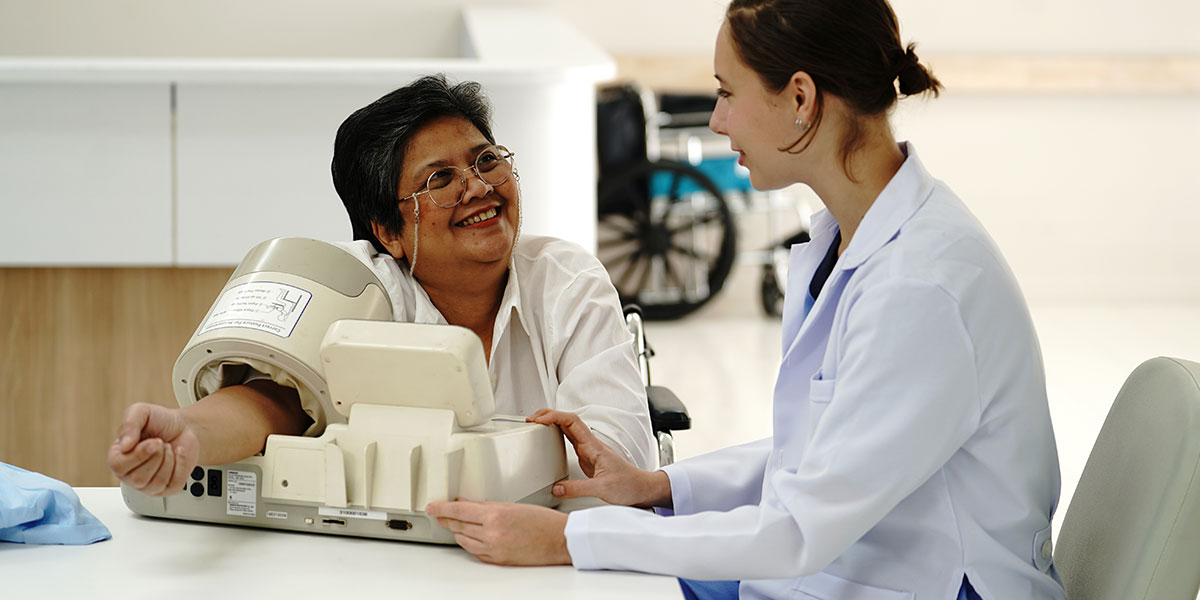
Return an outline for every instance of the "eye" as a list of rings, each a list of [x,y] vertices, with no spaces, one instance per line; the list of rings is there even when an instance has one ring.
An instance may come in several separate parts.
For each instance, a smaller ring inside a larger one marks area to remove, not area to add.
[[[726,98],[730,96],[730,93],[722,88],[718,87],[716,90],[716,95],[720,98]]]
[[[501,159],[498,153],[494,150],[486,150],[478,156],[476,162],[477,168],[481,171],[488,171],[495,167],[496,165]]]
[[[456,175],[456,170],[451,168],[442,168],[431,174],[427,182],[428,188],[432,190],[443,188],[450,184],[454,179]]]

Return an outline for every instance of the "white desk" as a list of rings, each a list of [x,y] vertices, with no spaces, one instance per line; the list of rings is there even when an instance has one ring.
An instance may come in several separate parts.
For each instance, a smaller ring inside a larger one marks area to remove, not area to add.
[[[86,546],[59,546],[0,543],[0,598],[36,598],[160,598],[218,600],[241,598],[507,598],[561,600],[576,598],[681,598],[680,588],[674,578],[622,572],[579,572],[570,567],[500,567],[482,563],[458,547],[266,530],[145,518],[133,514],[122,504],[119,488],[77,488],[84,506],[105,523],[114,536],[110,540]]]

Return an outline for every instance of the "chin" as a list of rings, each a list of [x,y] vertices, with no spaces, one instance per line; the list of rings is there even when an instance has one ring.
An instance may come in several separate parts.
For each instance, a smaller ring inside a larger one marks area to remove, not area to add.
[[[755,190],[763,192],[777,190],[785,187],[784,185],[770,181],[763,177],[755,175],[754,171],[751,171],[749,179],[751,185]]]

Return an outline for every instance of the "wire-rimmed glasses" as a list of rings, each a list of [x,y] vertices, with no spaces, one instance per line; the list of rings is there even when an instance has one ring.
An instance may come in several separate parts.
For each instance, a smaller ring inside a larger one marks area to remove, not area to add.
[[[430,174],[424,187],[404,199],[415,199],[418,194],[427,193],[433,203],[442,208],[453,208],[462,201],[467,181],[468,171],[472,172],[484,183],[490,186],[497,186],[506,182],[513,174],[513,158],[515,154],[502,145],[492,145],[482,150],[475,160],[473,165],[467,169],[450,166],[442,167]]]

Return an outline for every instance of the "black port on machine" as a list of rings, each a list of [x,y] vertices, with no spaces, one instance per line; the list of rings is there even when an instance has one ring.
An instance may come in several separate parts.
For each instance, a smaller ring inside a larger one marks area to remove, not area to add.
[[[222,496],[222,471],[215,469],[209,469],[207,473],[208,484],[207,493],[210,496],[214,496],[218,497]]]
[[[397,530],[406,531],[414,527],[410,521],[399,519],[391,519],[387,521],[387,528]]]
[[[346,521],[341,519],[325,518],[327,519],[322,519],[322,523],[330,525],[342,526],[346,526]]]

